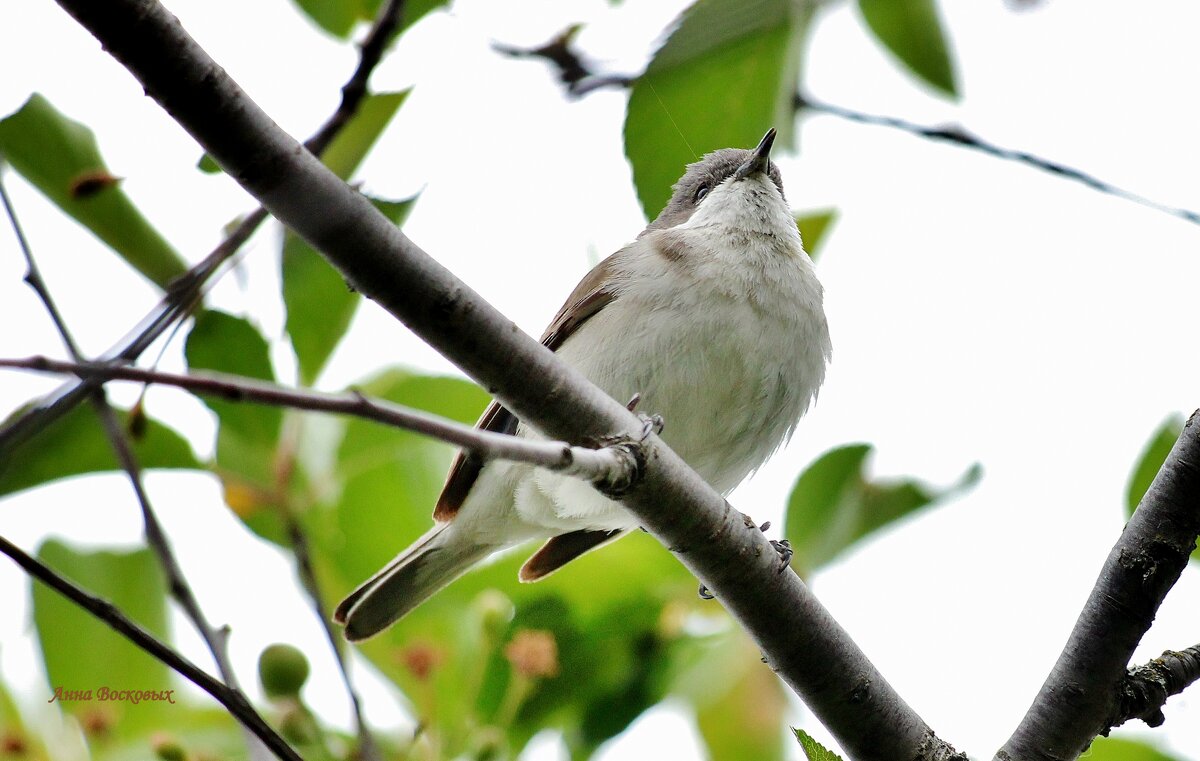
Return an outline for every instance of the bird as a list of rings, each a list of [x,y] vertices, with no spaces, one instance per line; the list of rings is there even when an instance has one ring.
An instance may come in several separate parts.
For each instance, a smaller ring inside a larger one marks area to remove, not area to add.
[[[769,158],[777,132],[771,128],[754,149],[721,148],[688,165],[666,206],[635,240],[596,265],[573,290],[542,336],[541,342],[617,401],[638,397],[640,409],[654,412],[664,423],[661,438],[717,491],[727,495],[789,439],[798,421],[815,400],[832,354],[822,289],[785,196],[779,168]],[[635,515],[582,480],[524,463],[481,458],[465,451],[455,458],[433,513],[434,527],[339,603],[333,616],[349,641],[360,641],[380,633],[459,576],[497,552],[538,538],[545,543],[520,568],[521,582],[539,581],[579,556],[640,527]],[[494,400],[477,423],[478,428],[534,438],[545,437]]]

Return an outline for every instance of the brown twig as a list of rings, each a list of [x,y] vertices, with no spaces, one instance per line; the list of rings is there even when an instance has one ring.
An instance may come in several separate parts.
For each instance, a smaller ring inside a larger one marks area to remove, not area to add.
[[[101,381],[120,380],[172,386],[234,402],[254,402],[297,409],[344,414],[420,433],[469,450],[487,459],[503,459],[524,462],[602,484],[621,484],[632,480],[635,464],[626,447],[618,445],[597,449],[524,438],[487,431],[355,392],[332,393],[289,388],[258,380],[216,372],[198,371],[185,375],[108,364],[54,360],[39,356],[22,359],[0,359],[0,367],[95,378]]]
[[[110,0],[101,8],[88,0],[56,0],[137,77],[148,93],[279,219],[325,255],[359,291],[397,317],[502,400],[518,418],[548,435],[575,442],[643,429],[641,420],[512,323],[409,239],[370,204],[306,152],[245,94],[165,9],[152,0]],[[654,435],[645,442],[647,465],[640,479],[621,497],[623,503],[662,544],[679,549],[675,556],[700,578],[753,637],[781,678],[804,699],[852,757],[860,761],[959,758],[902,699],[794,573],[779,573],[778,555],[767,539]],[[845,691],[846,674],[855,675],[852,695]]]
[[[925,126],[895,117],[870,114],[820,101],[809,96],[797,94],[794,99],[795,110],[827,114],[851,121],[900,130],[924,139],[947,143],[1025,165],[1038,170],[1081,183],[1099,192],[1126,200],[1200,226],[1200,212],[1163,204],[1100,179],[1082,170],[1023,151],[1005,148],[984,140],[960,126]],[[596,90],[607,88],[625,89],[636,83],[636,76],[595,72],[572,45],[579,26],[571,26],[544,45],[533,48],[518,48],[498,43],[493,44],[494,49],[508,57],[545,60],[556,69],[560,81],[570,96],[577,98]]]
[[[274,731],[250,705],[242,693],[216,679],[132,621],[111,603],[86,591],[0,536],[0,552],[9,557],[27,573],[86,610],[140,648],[161,661],[208,693],[230,712],[274,754],[285,761],[304,761],[301,757]]]
[[[216,629],[207,619],[182,571],[167,536],[152,507],[143,482],[141,467],[129,441],[128,433],[123,429],[102,387],[96,387],[89,392],[91,402],[100,420],[118,462],[128,476],[141,512],[147,544],[152,549],[166,577],[172,597],[180,604],[208,647],[226,684],[234,691],[241,692],[228,652],[228,630],[224,627]],[[84,361],[79,349],[42,277],[31,248],[21,229],[20,223],[0,177],[0,196],[26,262],[27,270],[25,279],[42,301],[68,351],[77,363]],[[257,739],[250,735],[248,739],[252,758],[269,757]]]

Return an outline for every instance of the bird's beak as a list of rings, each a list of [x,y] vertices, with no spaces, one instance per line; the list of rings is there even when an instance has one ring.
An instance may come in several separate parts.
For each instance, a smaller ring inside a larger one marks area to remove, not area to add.
[[[735,171],[734,176],[735,180],[741,180],[758,173],[766,172],[770,165],[769,155],[776,135],[776,129],[770,128],[753,151],[750,158]]]

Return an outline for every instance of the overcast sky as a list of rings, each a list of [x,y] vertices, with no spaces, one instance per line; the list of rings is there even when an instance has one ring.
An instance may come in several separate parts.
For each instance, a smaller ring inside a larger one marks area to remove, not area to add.
[[[950,483],[977,460],[986,471],[975,491],[862,546],[813,580],[815,591],[910,704],[949,742],[987,758],[1009,735],[1048,672],[1122,524],[1125,483],[1141,447],[1165,416],[1200,406],[1200,357],[1195,350],[1200,228],[1027,167],[823,115],[802,121],[798,152],[777,151],[788,195],[797,209],[835,206],[840,214],[820,258],[835,356],[825,387],[789,448],[733,496],[734,505],[760,519],[777,518],[796,473],[823,450],[856,440],[876,443],[875,471]],[[423,192],[405,231],[534,336],[590,264],[630,240],[644,226],[620,143],[625,93],[603,91],[575,103],[565,99],[545,66],[498,57],[489,42],[537,45],[573,21],[588,23],[578,42],[605,69],[636,72],[682,3],[643,0],[500,3],[469,0],[418,24],[372,80],[378,90],[417,86],[361,176],[369,192],[397,198]],[[936,98],[899,70],[868,36],[852,6],[836,3],[818,17],[806,63],[805,88],[821,100],[927,123],[957,122],[991,141],[1055,159],[1167,204],[1200,209],[1198,6],[1193,3],[1046,2],[1020,13],[999,0],[941,2],[956,54],[963,99],[955,105]],[[22,4],[20,23],[0,23],[0,113],[9,114],[34,90],[94,129],[111,168],[144,212],[191,261],[211,250],[224,224],[253,204],[231,181],[192,170],[200,150],[76,24],[48,0]],[[218,490],[208,477],[155,474],[148,483],[210,618],[233,624],[235,662],[250,683],[258,650],[280,639],[322,653],[320,631],[298,595],[277,597],[290,578],[287,558],[247,536],[217,505]],[[355,52],[322,36],[280,0],[247,3],[171,0],[187,29],[286,130],[305,137],[333,108]],[[85,351],[105,350],[146,312],[156,292],[10,174],[6,180],[46,276]],[[0,511],[0,533],[31,550],[48,532],[80,542],[137,543],[141,527],[124,479],[113,476],[61,484],[9,500]],[[369,303],[321,383],[336,389],[387,363],[455,373],[454,367]],[[27,287],[14,239],[0,230],[0,356],[59,351],[57,340]],[[270,336],[282,335],[273,232],[258,235],[240,277],[228,277],[214,296],[219,307],[256,314]],[[0,664],[5,678],[40,696],[28,631],[27,580],[0,563],[0,599],[17,601],[16,614],[0,620]],[[1200,571],[1193,565],[1172,593],[1137,656],[1141,661],[1200,640]],[[655,744],[669,742],[680,759],[698,752],[681,711],[656,710],[602,755],[607,759],[649,757]],[[1166,727],[1145,734],[1183,758],[1200,759],[1200,692],[1168,703]],[[213,425],[201,405],[166,391],[150,395],[151,408],[208,452]],[[310,703],[337,722],[348,717],[330,662],[317,662]],[[48,387],[45,380],[0,373],[0,415]],[[369,714],[386,725],[399,719],[387,690],[368,686]],[[191,657],[208,661],[182,619],[174,626]],[[826,737],[799,706],[792,722]],[[166,353],[165,367],[180,367],[178,340]],[[529,758],[557,758],[548,739]]]

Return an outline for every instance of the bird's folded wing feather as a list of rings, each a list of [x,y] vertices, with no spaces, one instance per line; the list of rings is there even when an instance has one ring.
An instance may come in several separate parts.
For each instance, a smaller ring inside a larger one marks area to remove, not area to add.
[[[584,323],[616,298],[616,293],[611,286],[611,271],[622,252],[620,251],[605,259],[590,271],[577,286],[560,309],[543,335],[541,343],[554,352]],[[463,451],[457,455],[449,471],[446,483],[436,505],[433,518],[438,521],[451,521],[461,507],[484,465],[483,459],[476,454]],[[517,418],[497,401],[492,401],[475,426],[483,430],[511,434],[515,432],[518,422]]]

